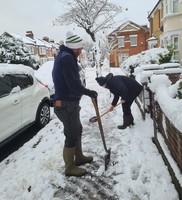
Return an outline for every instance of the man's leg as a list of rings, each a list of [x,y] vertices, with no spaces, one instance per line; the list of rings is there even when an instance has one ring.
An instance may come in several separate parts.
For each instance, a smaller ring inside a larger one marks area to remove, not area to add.
[[[124,129],[131,125],[134,125],[134,119],[131,113],[131,106],[133,102],[134,101],[126,101],[126,102],[122,104],[123,114],[123,125],[119,125],[118,128],[119,129]]]
[[[75,155],[77,139],[80,133],[80,124],[79,115],[80,107],[78,103],[76,102],[63,102],[62,107],[63,108],[56,109],[55,107],[55,112],[58,117],[62,122],[64,126],[64,132],[66,139],[65,138],[65,143],[63,151],[63,157],[65,164],[65,175],[68,176],[82,176],[86,174],[88,172],[84,169],[80,168],[75,165]]]
[[[77,141],[75,155],[75,165],[78,166],[83,165],[81,164],[89,163],[93,161],[93,157],[91,156],[87,156],[83,155],[82,149],[82,145],[81,136],[79,136]]]

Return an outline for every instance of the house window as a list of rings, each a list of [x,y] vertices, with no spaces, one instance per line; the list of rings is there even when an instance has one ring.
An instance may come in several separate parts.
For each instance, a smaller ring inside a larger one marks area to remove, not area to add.
[[[165,0],[165,7],[164,5],[165,10],[165,14],[168,14],[168,0]]]
[[[129,56],[128,54],[119,54],[119,60],[120,64],[124,62]]]
[[[130,45],[133,46],[137,46],[137,35],[130,35]]]
[[[124,47],[124,36],[120,36],[119,38],[118,36],[118,48],[123,47]]]
[[[164,37],[161,41],[161,47],[166,48],[167,48],[168,45],[172,43],[170,41],[169,43],[169,38],[168,37]]]
[[[46,55],[46,48],[44,47],[39,47],[39,51],[40,55]]]
[[[176,13],[179,12],[179,0],[172,0],[172,13]]]
[[[172,39],[172,44],[174,48],[173,59],[173,60],[177,60],[178,62],[179,58],[179,40],[178,36],[173,36]]]
[[[29,50],[32,56],[33,55],[35,54],[34,46],[28,46]]]

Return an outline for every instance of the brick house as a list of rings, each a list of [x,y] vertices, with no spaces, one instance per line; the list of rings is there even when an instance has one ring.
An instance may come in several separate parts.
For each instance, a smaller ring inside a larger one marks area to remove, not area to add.
[[[149,30],[147,26],[146,25],[142,26],[139,25],[131,21],[127,21],[124,23],[112,32],[107,36],[109,43],[113,43],[113,47],[110,53],[110,66],[113,67],[120,67],[120,66],[124,60],[125,60],[130,56],[137,54],[148,49],[147,41],[149,37]]]
[[[49,42],[49,38],[47,37],[42,38],[44,39],[36,39],[35,40],[34,35],[32,31],[27,31],[26,33],[26,37],[28,37],[35,41],[35,46],[34,44],[35,51],[35,55],[38,55],[40,58],[39,64],[41,65],[47,61],[49,60],[53,60],[54,58],[52,51],[52,46]]]

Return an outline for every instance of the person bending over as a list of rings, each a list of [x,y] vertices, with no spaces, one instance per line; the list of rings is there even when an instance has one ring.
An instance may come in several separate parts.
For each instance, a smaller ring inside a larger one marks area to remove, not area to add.
[[[97,77],[96,80],[100,86],[102,86],[105,88],[109,89],[110,91],[114,96],[113,100],[109,109],[109,111],[113,111],[120,97],[123,113],[123,125],[119,125],[118,128],[119,129],[124,129],[129,126],[132,125],[134,125],[134,120],[133,116],[131,112],[131,106],[136,97],[140,94],[143,88],[137,81],[129,77],[122,75],[115,75],[115,76],[111,73],[109,73],[106,77],[100,76],[102,77]]]

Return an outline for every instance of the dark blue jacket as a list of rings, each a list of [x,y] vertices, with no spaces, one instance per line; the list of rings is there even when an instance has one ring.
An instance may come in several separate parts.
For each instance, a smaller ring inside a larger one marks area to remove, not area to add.
[[[60,49],[60,50],[58,54],[55,59],[52,74],[53,81],[55,89],[54,100],[77,101],[79,101],[83,93],[87,95],[87,89],[82,84],[80,78],[78,66],[77,62],[77,58],[72,50],[61,44]]]
[[[106,86],[114,96],[112,103],[112,105],[116,105],[119,99],[120,96],[122,100],[129,101],[134,101],[134,100],[141,92],[143,88],[142,85],[141,85],[135,80],[126,76],[120,75],[113,76],[112,72],[111,74],[110,72],[106,77],[107,83],[106,81]]]

